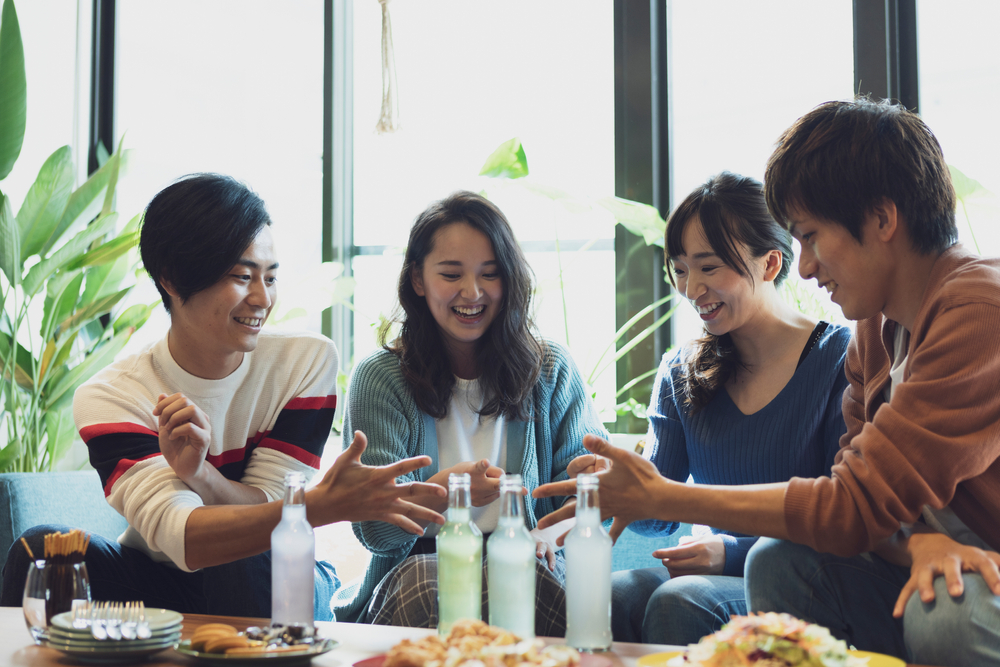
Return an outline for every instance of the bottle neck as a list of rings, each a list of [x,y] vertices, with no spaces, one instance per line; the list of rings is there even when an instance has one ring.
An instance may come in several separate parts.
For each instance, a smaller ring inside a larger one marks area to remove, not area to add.
[[[576,518],[578,523],[600,523],[600,511],[598,490],[595,486],[591,487],[578,488],[577,502],[576,507]]]
[[[468,510],[471,506],[471,490],[469,485],[463,484],[451,484],[449,487],[449,510],[461,509]]]
[[[523,518],[520,485],[516,488],[501,490],[500,503],[500,522],[505,523],[515,523],[519,524],[523,523]]]

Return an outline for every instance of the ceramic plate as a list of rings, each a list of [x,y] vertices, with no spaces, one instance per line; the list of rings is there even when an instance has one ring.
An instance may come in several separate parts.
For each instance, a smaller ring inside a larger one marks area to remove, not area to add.
[[[52,625],[47,631],[48,636],[53,640],[66,641],[94,641],[89,628],[81,630],[67,631]],[[161,630],[152,631],[149,639],[144,641],[160,640],[168,636],[178,634],[181,630],[181,626],[177,625]]]
[[[309,662],[314,657],[325,653],[336,647],[340,643],[333,639],[323,639],[305,651],[290,653],[270,653],[231,655],[195,651],[190,649],[190,640],[183,641],[176,648],[177,652],[193,658],[206,665],[217,665],[221,667],[228,667],[239,664],[266,662],[268,666],[304,664]]]
[[[183,616],[179,613],[171,610],[154,608],[147,608],[145,611],[146,620],[151,630],[153,631],[165,629],[175,625],[179,625],[183,620]],[[63,612],[52,617],[51,624],[61,629],[73,632],[80,632],[81,629],[72,627],[72,612]],[[88,629],[83,630],[89,633]]]
[[[163,643],[158,646],[137,647],[119,643],[116,648],[111,649],[106,645],[99,647],[80,647],[63,643],[46,642],[45,645],[68,655],[81,662],[100,664],[131,663],[172,647],[175,642]]]
[[[682,651],[651,654],[640,657],[637,661],[638,667],[684,667],[686,663],[681,659]],[[852,650],[848,652],[854,656],[868,659],[867,667],[905,667],[905,662],[895,657],[871,652]]]
[[[118,650],[129,650],[133,648],[150,648],[158,646],[172,646],[180,640],[181,633],[178,631],[171,634],[144,640],[127,640],[117,641],[111,640],[99,641],[88,637],[84,639],[78,638],[69,638],[54,635],[50,630],[47,641],[55,648],[63,647],[76,648],[100,648],[110,652]]]
[[[609,667],[613,664],[610,658],[597,654],[580,653],[581,658],[580,667]],[[387,655],[383,654],[353,663],[353,667],[382,667]]]

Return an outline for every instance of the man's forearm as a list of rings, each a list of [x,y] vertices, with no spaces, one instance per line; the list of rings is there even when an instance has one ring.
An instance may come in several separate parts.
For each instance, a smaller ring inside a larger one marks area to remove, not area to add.
[[[650,518],[711,526],[715,528],[752,535],[785,539],[789,538],[784,515],[784,497],[786,483],[732,486],[708,486],[671,483],[663,485],[656,493],[654,499],[656,516]]]
[[[268,498],[261,489],[228,479],[221,474],[213,465],[205,461],[201,465],[197,474],[183,481],[200,496],[206,505],[252,505],[267,502]]]
[[[185,530],[185,557],[188,568],[194,570],[228,563],[262,553],[270,548],[270,535],[281,519],[282,501],[245,505],[220,505],[198,508],[190,513]]]

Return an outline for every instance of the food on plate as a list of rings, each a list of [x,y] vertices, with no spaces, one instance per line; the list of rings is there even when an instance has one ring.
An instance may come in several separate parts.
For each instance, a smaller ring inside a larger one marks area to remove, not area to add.
[[[742,667],[750,665],[754,667],[864,667],[868,660],[850,655],[846,643],[832,636],[827,628],[800,620],[788,614],[768,612],[734,617],[719,631],[705,637],[697,644],[690,644],[679,664],[689,667]]]
[[[316,640],[316,633],[313,627],[277,625],[263,628],[251,627],[241,634],[235,627],[223,624],[212,623],[199,627],[190,640],[190,650],[209,653],[224,653],[228,655],[248,655],[262,653],[291,653],[310,650]]]
[[[546,646],[542,640],[534,639],[524,640],[505,630],[491,626],[481,621],[462,620],[455,623],[448,637],[428,636],[416,641],[405,639],[387,652],[383,667],[569,667],[580,664],[580,654],[568,646]]]

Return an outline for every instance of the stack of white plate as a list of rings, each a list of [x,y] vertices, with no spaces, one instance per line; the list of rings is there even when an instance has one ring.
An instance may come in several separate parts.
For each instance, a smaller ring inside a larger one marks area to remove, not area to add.
[[[171,610],[147,608],[145,612],[151,635],[148,639],[123,640],[117,641],[110,639],[99,641],[93,638],[90,627],[74,627],[71,612],[62,613],[53,617],[47,633],[48,637],[46,645],[54,649],[73,656],[80,661],[98,663],[127,663],[177,645],[181,635],[182,615]]]

